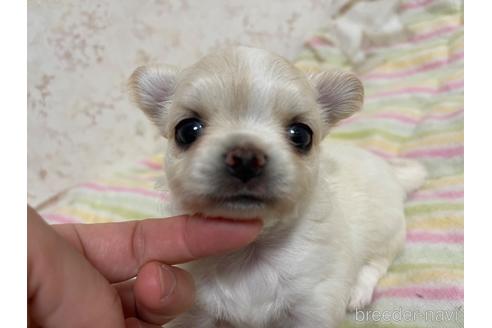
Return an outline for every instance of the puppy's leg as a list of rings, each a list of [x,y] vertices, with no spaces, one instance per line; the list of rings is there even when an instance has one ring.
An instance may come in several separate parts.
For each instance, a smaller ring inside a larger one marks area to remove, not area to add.
[[[367,264],[362,267],[358,275],[356,283],[351,289],[350,298],[347,307],[348,311],[354,311],[357,309],[361,309],[371,303],[374,290],[380,278],[385,274],[390,263],[389,259],[379,259],[377,260],[372,260]]]
[[[401,213],[394,213],[385,217],[380,221],[382,226],[386,226],[385,234],[380,236],[379,240],[373,241],[370,245],[366,245],[366,248],[371,249],[371,254],[367,256],[368,259],[360,269],[355,284],[351,289],[349,301],[347,305],[347,311],[353,311],[363,308],[371,303],[374,290],[380,278],[385,275],[389,266],[404,247],[406,234],[405,223],[405,219],[402,210]]]
[[[337,277],[332,277],[314,286],[300,299],[288,309],[285,316],[281,317],[268,325],[269,328],[338,328],[344,319],[346,314],[345,308],[347,303],[349,286],[347,280],[339,276]]]

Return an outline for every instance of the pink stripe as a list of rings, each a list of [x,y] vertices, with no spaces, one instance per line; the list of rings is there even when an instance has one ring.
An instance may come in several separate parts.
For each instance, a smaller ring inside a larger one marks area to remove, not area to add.
[[[400,9],[402,10],[415,9],[421,7],[427,6],[428,4],[432,3],[432,0],[419,0],[415,1],[403,3],[400,5]]]
[[[372,115],[364,116],[353,116],[349,118],[342,121],[340,125],[344,125],[350,123],[361,121],[364,121],[372,119],[384,119],[397,121],[401,123],[410,124],[414,124],[431,121],[444,121],[455,117],[463,114],[463,108],[458,110],[450,113],[440,114],[429,114],[421,118],[416,118],[408,116],[395,112],[384,112]]]
[[[42,217],[47,221],[50,223],[80,223],[81,221],[80,219],[67,216],[60,215],[56,214],[43,214]]]
[[[154,191],[138,188],[121,187],[105,186],[93,183],[86,183],[78,186],[84,188],[94,190],[105,192],[131,193],[138,194],[161,199],[164,197],[165,199],[165,194],[161,192]]]
[[[402,155],[405,157],[413,157],[411,158],[420,157],[430,157],[449,158],[459,156],[463,156],[464,152],[464,146],[462,145],[456,147],[440,149],[424,149],[407,152]]]
[[[434,120],[439,121],[443,121],[447,119],[453,118],[456,116],[460,116],[463,114],[464,110],[464,108],[462,108],[450,113],[442,114],[435,113],[433,114],[429,114],[424,117],[422,121],[430,121]]]
[[[421,120],[415,118],[406,116],[396,113],[383,113],[375,115],[374,114],[373,118],[378,119],[387,119],[399,121],[404,123],[408,123],[413,124],[417,123]]]
[[[417,35],[415,35],[409,38],[410,43],[411,42],[417,42],[426,40],[431,39],[435,37],[440,35],[445,34],[456,31],[462,28],[460,25],[449,25],[451,26],[446,26],[439,29],[435,30],[425,33]]]
[[[394,154],[385,152],[383,150],[379,149],[372,149],[369,147],[365,147],[365,149],[385,159],[387,159],[394,158],[395,156]]]
[[[370,45],[365,47],[364,50],[371,52],[384,49],[388,50],[401,48],[403,44],[404,45],[409,45],[415,42],[428,41],[428,40],[436,37],[440,37],[445,35],[462,29],[462,25],[449,25],[441,28],[420,34],[418,34],[411,36],[406,40],[390,44],[376,45]],[[322,46],[328,46],[332,47],[333,45],[330,41],[324,38],[320,37],[315,37],[305,43],[310,46],[314,48]]]
[[[402,123],[406,123],[413,124],[431,121],[444,121],[453,117],[462,115],[464,110],[463,108],[456,111],[450,113],[440,114],[430,114],[426,115],[421,118],[415,118],[407,116],[397,113],[390,112],[377,114],[369,118],[385,119],[389,119],[402,122]]]
[[[464,233],[434,233],[422,231],[407,231],[407,241],[417,243],[444,243],[459,244],[463,244],[464,240]]]
[[[464,191],[446,191],[444,192],[431,192],[433,193],[427,192],[420,192],[412,194],[411,199],[412,200],[425,200],[444,199],[453,200],[458,199],[462,199],[464,196]]]
[[[460,30],[463,27],[460,25],[452,25],[446,26],[432,31],[420,34],[411,36],[407,40],[400,42],[394,43],[387,45],[371,45],[365,48],[368,52],[373,52],[385,49],[387,50],[396,49],[400,49],[403,45],[414,46],[411,42],[426,41],[435,37],[445,36],[443,35],[450,33]]]
[[[426,94],[431,95],[435,95],[463,88],[464,82],[463,80],[459,81],[453,81],[446,84],[442,85],[437,88],[425,87],[410,87],[398,90],[380,93],[372,95],[367,97],[369,99],[374,99],[394,96],[403,95]]]
[[[425,72],[436,69],[454,62],[460,60],[464,58],[464,52],[459,53],[455,54],[450,57],[446,59],[432,61],[425,64],[421,66],[404,71],[395,72],[389,73],[375,73],[367,75],[363,80],[376,80],[381,79],[400,78],[407,77],[418,73]]]
[[[345,125],[351,123],[362,121],[366,121],[374,119],[379,120],[379,119],[384,120],[392,120],[407,124],[411,124],[413,125],[421,121],[418,119],[396,113],[388,112],[384,113],[380,113],[368,116],[353,116],[342,121],[339,125]]]
[[[140,163],[148,167],[149,168],[156,170],[162,170],[162,164],[153,162],[148,160],[142,160],[144,161],[140,161]]]
[[[428,288],[422,287],[414,287],[410,288],[391,288],[383,290],[376,290],[374,294],[374,299],[377,299],[385,297],[408,298],[420,299],[437,300],[463,300],[464,296],[464,292],[463,288],[459,287]]]
[[[333,45],[330,41],[322,37],[314,36],[316,37],[314,37],[307,41],[307,45],[313,47],[320,46]]]

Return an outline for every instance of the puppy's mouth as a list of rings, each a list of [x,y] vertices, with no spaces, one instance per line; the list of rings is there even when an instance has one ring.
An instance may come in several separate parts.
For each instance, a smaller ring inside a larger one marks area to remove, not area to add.
[[[230,203],[237,203],[252,204],[261,203],[265,202],[265,200],[259,197],[252,195],[234,195],[236,196],[231,196],[223,198],[221,202]]]
[[[227,195],[216,197],[214,196],[210,198],[216,206],[220,207],[224,207],[234,209],[262,208],[270,203],[271,199],[261,196],[250,194],[237,194],[233,195]]]

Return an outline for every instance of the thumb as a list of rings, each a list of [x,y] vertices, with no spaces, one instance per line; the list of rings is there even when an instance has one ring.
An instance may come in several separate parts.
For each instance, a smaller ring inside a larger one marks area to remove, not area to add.
[[[27,224],[28,232],[28,302],[29,326],[55,327],[125,327],[124,318],[120,300],[117,293],[102,276],[90,264],[85,258],[62,238],[32,209],[28,207],[28,220]]]

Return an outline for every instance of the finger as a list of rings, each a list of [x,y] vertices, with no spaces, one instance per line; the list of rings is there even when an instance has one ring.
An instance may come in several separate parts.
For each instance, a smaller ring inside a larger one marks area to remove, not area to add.
[[[124,327],[123,313],[117,293],[83,256],[62,238],[41,219],[34,210],[28,208],[28,308],[29,316],[35,325],[43,327]]]
[[[182,263],[206,256],[220,254],[241,248],[254,240],[260,231],[262,226],[260,220],[232,220],[217,218],[206,218],[179,216],[171,218],[101,224],[66,224],[53,226],[61,235],[69,241],[108,279],[113,282],[123,281],[135,276],[140,266],[145,263],[153,260],[169,264]]]
[[[138,274],[134,288],[134,295],[136,302],[137,312],[140,319],[153,324],[163,324],[189,309],[193,304],[195,297],[195,287],[193,279],[189,273],[179,268],[162,264],[158,262],[149,262],[142,267]]]
[[[179,314],[189,309],[193,305],[195,290],[194,283],[191,277],[187,272],[180,269],[157,262],[149,262],[144,264],[138,274],[137,278],[113,285],[118,292],[120,296],[125,317],[137,317],[146,322],[154,324],[162,324],[170,320]]]
[[[122,307],[125,318],[131,317],[135,317],[138,315],[137,313],[134,292],[134,286],[137,278],[133,278],[123,282],[117,283],[112,285],[118,293],[121,300]]]

